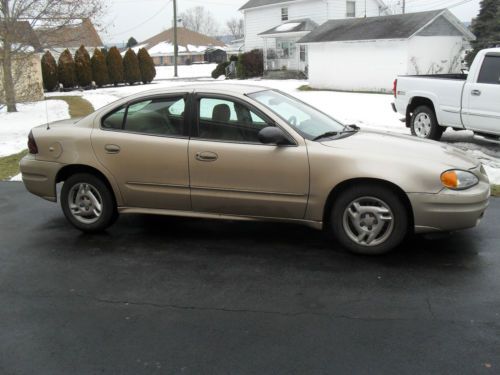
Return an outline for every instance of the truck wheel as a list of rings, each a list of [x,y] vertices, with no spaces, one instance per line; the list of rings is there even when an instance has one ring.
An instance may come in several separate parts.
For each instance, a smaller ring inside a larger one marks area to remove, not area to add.
[[[101,179],[91,174],[81,173],[69,177],[64,183],[61,193],[61,204],[63,212],[70,223],[77,228],[85,232],[97,232],[102,231],[114,223],[118,216],[115,202],[111,191]]]
[[[375,255],[386,253],[392,250],[400,244],[407,235],[409,223],[408,212],[398,196],[389,189],[383,186],[371,184],[353,187],[341,193],[335,202],[332,209],[330,223],[335,238],[343,247],[356,254]]]
[[[414,111],[411,120],[411,134],[420,138],[429,139],[439,141],[445,129],[438,124],[435,114],[433,110],[427,106],[418,106]]]

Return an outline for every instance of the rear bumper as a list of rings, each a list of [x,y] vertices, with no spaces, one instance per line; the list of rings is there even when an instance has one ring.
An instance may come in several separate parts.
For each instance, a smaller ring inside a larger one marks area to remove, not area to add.
[[[23,182],[27,190],[33,194],[41,197],[47,200],[55,202],[57,201],[56,185],[56,177],[58,172],[61,168],[61,163],[42,161],[36,160],[33,155],[28,155],[22,159],[20,163],[20,167]]]
[[[391,106],[393,110],[393,111],[397,113],[398,112],[396,106],[394,102],[393,103],[392,101]]]
[[[437,194],[408,193],[408,196],[412,205],[414,213],[415,233],[424,233],[461,230],[474,227],[478,225],[484,215],[489,203],[490,189],[488,182],[482,181],[477,185],[470,189],[462,191],[454,191],[446,189]]]

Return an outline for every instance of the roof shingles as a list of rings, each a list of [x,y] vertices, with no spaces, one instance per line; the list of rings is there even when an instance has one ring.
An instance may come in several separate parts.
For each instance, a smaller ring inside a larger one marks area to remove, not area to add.
[[[410,37],[435,18],[445,11],[443,10],[433,10],[433,11],[376,17],[343,19],[339,20],[331,20],[326,22],[301,39],[300,38],[299,43],[309,43],[339,41],[374,40],[379,39],[406,39]]]
[[[34,29],[37,35],[44,48],[77,48],[83,45],[87,47],[101,47],[104,45],[92,22],[88,19],[84,19],[81,23],[67,25],[56,28],[44,28]]]

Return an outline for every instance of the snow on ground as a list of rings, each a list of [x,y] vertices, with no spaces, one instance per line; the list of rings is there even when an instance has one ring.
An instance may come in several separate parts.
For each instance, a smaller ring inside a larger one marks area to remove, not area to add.
[[[83,98],[90,102],[95,110],[96,110],[105,106],[108,104],[120,99],[120,97],[112,94],[101,93],[99,90],[93,90],[95,91],[91,91],[85,92],[82,96]]]
[[[194,64],[190,65],[178,65],[178,78],[190,78],[207,77],[211,77],[211,72],[216,69],[217,64]],[[156,68],[156,80],[169,79],[174,79],[174,66],[161,66]]]
[[[69,118],[68,106],[66,102],[59,100],[50,100],[32,103],[18,104],[18,112],[14,113],[7,113],[6,108],[0,109],[0,157],[7,156],[18,153],[26,149],[27,138],[30,131],[33,127],[47,123],[47,121],[52,122]]]
[[[299,86],[307,85],[307,81],[299,80],[275,80],[255,79],[246,81],[234,80],[222,80],[226,84],[246,84],[274,88],[290,94],[316,107],[342,122],[346,124],[355,124],[363,128],[375,129],[406,134],[411,133],[400,120],[401,116],[393,112],[390,105],[393,100],[392,95],[323,91],[298,91]],[[111,87],[102,89],[86,91],[76,91],[64,93],[51,93],[46,96],[73,95],[78,95],[89,101],[96,110],[118,99],[137,93],[154,89],[178,86],[195,82],[199,84],[218,84],[209,77],[216,64],[195,64],[188,66],[179,66],[179,79],[167,79],[173,77],[173,67],[157,67],[157,79],[151,84],[143,85]],[[26,137],[30,128],[37,125],[45,123],[45,104],[43,102],[19,106],[21,113],[10,115],[0,112],[0,156],[11,154],[25,149]],[[443,136],[443,141],[470,152],[484,164],[492,183],[500,185],[500,146],[483,140],[474,138],[472,132],[447,130]],[[48,101],[49,106],[56,106],[49,109],[51,121],[68,117],[67,106],[64,102]],[[4,123],[9,125],[4,127]]]

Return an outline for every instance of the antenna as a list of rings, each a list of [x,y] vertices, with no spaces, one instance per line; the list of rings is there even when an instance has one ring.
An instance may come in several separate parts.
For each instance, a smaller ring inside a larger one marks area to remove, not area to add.
[[[46,114],[47,128],[45,129],[50,130],[49,117],[48,110],[47,97],[45,97],[45,104]]]

